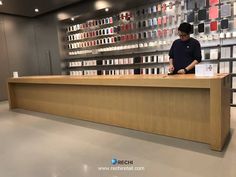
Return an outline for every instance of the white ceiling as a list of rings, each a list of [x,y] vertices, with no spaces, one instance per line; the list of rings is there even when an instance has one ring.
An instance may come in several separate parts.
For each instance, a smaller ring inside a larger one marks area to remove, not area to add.
[[[4,5],[0,6],[0,13],[16,15],[24,16],[29,17],[35,17],[39,15],[53,11],[61,8],[67,6],[71,5],[78,2],[84,1],[86,0],[2,0],[3,4]],[[37,12],[36,14],[34,10],[36,8],[40,9],[39,10],[38,14]]]

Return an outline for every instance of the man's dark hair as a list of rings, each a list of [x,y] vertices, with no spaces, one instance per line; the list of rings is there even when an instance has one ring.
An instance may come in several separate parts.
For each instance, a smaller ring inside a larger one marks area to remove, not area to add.
[[[187,34],[190,34],[192,30],[192,25],[188,23],[184,22],[183,24],[182,22],[178,28],[178,30]]]

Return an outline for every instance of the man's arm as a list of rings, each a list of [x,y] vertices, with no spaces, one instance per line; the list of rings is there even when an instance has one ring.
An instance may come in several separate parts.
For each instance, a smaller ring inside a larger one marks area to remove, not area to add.
[[[174,48],[173,50],[175,42],[176,41],[174,41],[169,51],[169,64],[168,69],[170,73],[173,73],[174,69],[173,61],[174,55]]]
[[[169,60],[169,72],[173,73],[172,72],[174,71],[173,60],[171,57]]]
[[[181,74],[186,74],[186,73],[185,69],[188,71],[194,68],[196,64],[200,63],[196,60],[194,60],[191,64],[186,67],[186,68],[181,69],[176,73]]]
[[[188,71],[194,68],[196,64],[200,63],[196,60],[194,60],[191,64],[186,67],[185,69],[187,69],[187,71]]]

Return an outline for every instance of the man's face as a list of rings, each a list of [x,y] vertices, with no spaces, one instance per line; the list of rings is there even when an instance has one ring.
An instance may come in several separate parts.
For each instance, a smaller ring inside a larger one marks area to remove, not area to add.
[[[180,38],[182,41],[186,41],[190,38],[189,34],[179,31],[178,30],[178,34]]]

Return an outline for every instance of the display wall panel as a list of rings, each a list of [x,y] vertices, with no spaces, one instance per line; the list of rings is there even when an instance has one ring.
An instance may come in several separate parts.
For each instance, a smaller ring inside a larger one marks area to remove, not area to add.
[[[219,17],[219,8],[216,6],[212,6],[214,7],[210,7],[209,10],[209,19],[215,19]]]
[[[232,64],[232,73],[235,74],[236,74],[236,61],[233,61]]]
[[[33,20],[26,18],[10,16],[5,15],[7,16],[4,16],[4,30],[6,41],[7,49],[7,53],[9,60],[9,72],[11,73],[14,71],[18,71],[20,77],[21,76],[34,75],[38,75],[38,64],[34,30],[33,25]]]
[[[187,0],[187,9],[190,10],[195,9],[196,3],[196,1],[194,0]]]
[[[58,27],[57,20],[54,16],[53,14],[47,16],[43,16],[39,18],[34,22],[35,38],[37,47],[38,61],[38,68],[39,75],[56,75],[61,74],[62,70],[61,71],[61,66],[59,46],[61,42],[58,38],[57,25]]]
[[[219,4],[219,0],[209,0],[209,5],[212,5],[210,6],[214,5]]]
[[[221,59],[227,59],[231,58],[231,47],[222,47],[221,50]]]
[[[233,48],[233,56],[231,57],[236,58],[236,45],[234,45]]]
[[[38,75],[38,68],[37,47],[35,39],[34,23],[33,22],[37,21],[35,19],[13,16],[9,15],[5,15],[1,14],[0,17],[1,31],[0,29],[1,43],[0,51],[1,67],[1,71],[0,82],[1,80],[0,89],[0,100],[7,100],[6,85],[6,79],[12,76],[12,71],[17,71],[20,77],[21,76]],[[56,30],[56,25],[55,28]],[[59,44],[54,44],[57,45]]]
[[[213,31],[217,31],[218,29],[218,22],[216,21],[211,21],[210,24],[210,30]]]
[[[221,11],[220,9],[221,14],[221,18],[227,17],[231,16],[231,4],[224,4],[222,5],[221,6]]]
[[[7,99],[7,95],[6,84],[7,79],[9,76],[9,63],[7,53],[6,42],[4,34],[4,24],[0,15],[0,47],[0,63],[1,61],[0,69],[1,73],[0,78],[0,101],[5,100]]]
[[[188,23],[194,22],[195,16],[195,14],[193,10],[192,12],[188,13],[187,20]]]
[[[236,15],[236,2],[234,2],[233,7],[233,14]]]
[[[154,52],[158,57],[157,61],[160,74],[164,72],[169,61],[164,59],[164,55],[160,54],[162,50],[168,51],[173,41],[178,38],[178,25],[182,22],[186,21],[190,22],[193,27],[193,34],[192,36],[200,41],[202,48],[203,59],[208,62],[214,62],[218,64],[218,72],[222,72],[225,70],[230,72],[233,59],[231,58],[232,54],[232,50],[228,51],[223,47],[228,47],[232,48],[232,44],[235,44],[236,31],[234,25],[235,18],[232,16],[234,12],[234,1],[225,1],[219,4],[219,1],[215,0],[197,2],[197,1],[185,0],[187,1],[181,1],[179,6],[174,3],[169,3],[169,1],[155,1],[145,5],[118,12],[113,14],[97,16],[94,18],[90,18],[90,20],[101,20],[101,25],[103,24],[103,20],[108,17],[112,17],[113,23],[105,25],[114,26],[114,31],[111,36],[107,37],[102,33],[96,45],[99,45],[97,50],[92,41],[92,47],[89,38],[87,36],[88,43],[77,41],[69,45],[69,56],[63,57],[69,60],[83,60],[87,58],[97,59],[105,55],[119,55],[121,59],[123,54],[130,54],[135,53],[142,57],[143,53]],[[142,67],[141,64],[138,68],[141,74],[145,73],[154,73],[149,70],[152,67]],[[224,65],[226,69],[220,70],[220,65],[219,61],[223,60],[227,62],[227,60],[232,60]],[[136,28],[132,29],[125,26],[128,24],[133,24],[134,21]],[[132,17],[127,21],[125,13],[129,12]],[[88,19],[76,22],[80,24],[85,23],[89,20]],[[68,33],[80,33],[80,30],[73,30]],[[71,22],[68,26],[72,27],[71,24],[76,24],[75,22]],[[114,42],[108,42],[112,40],[114,36]],[[161,63],[165,63],[165,66],[161,66]],[[111,65],[107,65],[105,66],[114,67]],[[110,73],[105,71],[105,74]],[[83,31],[87,29],[80,29]],[[88,56],[84,58],[81,56]]]
[[[198,12],[198,20],[200,21],[208,19],[207,18],[207,12],[205,8],[204,9],[200,9]]]
[[[199,8],[204,8],[206,5],[206,0],[197,0],[195,1],[196,3],[196,7]]]
[[[236,77],[232,77],[232,88],[235,89],[236,89]]]
[[[232,101],[235,106],[236,104],[236,92],[233,92],[233,101]]]
[[[215,60],[219,59],[218,53],[219,55],[219,50],[217,49],[210,49],[210,59]]]
[[[77,35],[81,33],[80,30],[81,30],[86,34],[91,30],[102,28],[102,26],[95,25],[94,25],[93,21],[100,21],[103,26],[103,21],[108,18],[112,20],[113,23],[108,23],[109,27],[114,27],[114,31],[111,35],[111,37],[107,37],[102,33],[101,39],[97,40],[98,42],[94,44],[93,40],[91,43],[89,36],[85,35],[85,39],[89,42],[77,42],[69,43],[68,48],[77,51],[73,52],[74,51],[69,52],[69,56],[70,55],[91,54],[95,51],[99,53],[110,51],[123,51],[129,49],[139,50],[141,48],[155,47],[162,46],[166,45],[167,46],[171,44],[169,40],[173,35],[177,35],[176,30],[180,22],[179,19],[179,15],[175,16],[176,7],[180,5],[176,3],[165,3],[162,8],[162,10],[158,18],[156,18],[155,14],[151,14],[156,10],[147,10],[151,7],[141,7],[138,9],[124,12],[114,15],[114,14],[109,17],[105,17],[100,19],[91,20],[92,24],[88,21],[85,23],[74,25],[67,28],[67,30],[69,33],[78,31]],[[132,29],[126,26],[131,26],[136,22],[139,31],[135,31],[129,30]],[[146,10],[152,16],[148,19],[145,18]],[[110,45],[110,47],[106,47],[104,44]],[[130,17],[126,18],[128,13]],[[71,37],[69,35],[69,40],[71,41]],[[159,38],[162,40],[155,41]],[[137,20],[133,20],[136,16]],[[82,50],[85,48],[89,50]],[[73,41],[75,37],[72,37]],[[81,46],[83,49],[80,50]],[[158,28],[158,30],[155,29]]]
[[[228,29],[229,27],[229,20],[227,19],[223,19],[222,21],[221,19],[220,26],[221,24],[221,29]]]
[[[230,73],[230,62],[220,62],[219,69],[219,73]]]

